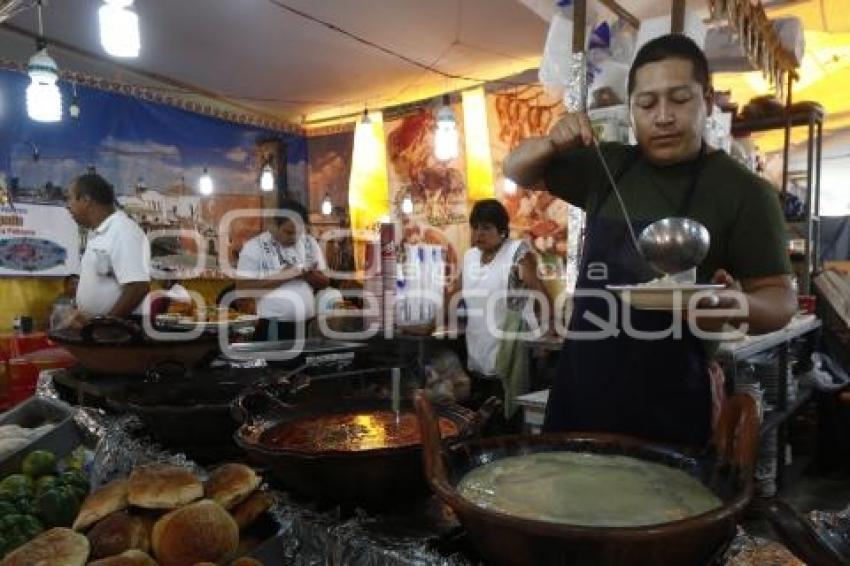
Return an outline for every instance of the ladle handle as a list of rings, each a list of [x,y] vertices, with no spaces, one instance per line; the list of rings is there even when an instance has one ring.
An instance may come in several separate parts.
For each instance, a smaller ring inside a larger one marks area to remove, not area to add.
[[[632,242],[637,253],[642,255],[641,250],[631,219],[630,215],[623,200],[615,179],[601,150],[597,137],[592,134],[592,144],[606,174],[608,180],[622,212]]]
[[[414,393],[414,403],[418,418],[422,439],[425,477],[430,481],[437,481],[448,482],[448,476],[442,452],[442,439],[436,414],[429,399],[424,391],[420,389]]]
[[[726,398],[722,408],[720,417],[713,434],[712,443],[720,459],[736,465],[749,473],[754,469],[757,449],[759,422],[755,400],[748,394],[736,394]]]

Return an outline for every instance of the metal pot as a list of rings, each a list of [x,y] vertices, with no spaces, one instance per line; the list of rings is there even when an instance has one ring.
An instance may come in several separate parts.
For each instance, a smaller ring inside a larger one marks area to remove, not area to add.
[[[752,473],[757,439],[758,421],[754,402],[749,396],[736,396],[728,400],[710,448],[698,452],[673,449],[638,439],[613,434],[572,433],[531,436],[511,436],[458,442],[443,448],[430,402],[420,394],[416,400],[424,444],[425,473],[430,486],[440,499],[451,507],[488,564],[513,566],[558,564],[607,566],[674,565],[690,566],[711,563],[735,535],[737,518],[752,498]],[[574,451],[626,455],[677,467],[699,479],[722,500],[722,507],[698,516],[662,524],[642,527],[587,527],[519,518],[480,507],[460,496],[454,486],[472,469],[501,458],[543,451]]]
[[[95,317],[81,329],[64,329],[50,332],[50,339],[66,348],[79,362],[82,366],[91,371],[101,373],[145,375],[147,371],[164,362],[179,363],[189,370],[212,360],[219,352],[218,336],[206,334],[188,339],[181,339],[179,333],[174,333],[174,338],[167,341],[154,340],[145,336],[138,325],[130,321],[107,317]]]
[[[427,495],[428,491],[423,474],[421,445],[355,451],[305,452],[277,448],[263,442],[264,433],[277,425],[315,416],[356,412],[365,414],[390,409],[390,399],[365,395],[314,395],[307,401],[292,401],[291,393],[305,390],[306,384],[295,379],[286,383],[278,383],[278,390],[287,389],[286,402],[255,389],[241,396],[234,405],[234,413],[243,423],[234,436],[236,443],[254,461],[268,467],[285,488],[314,500],[341,505],[346,508],[360,507],[372,510],[379,510],[406,504],[414,499]],[[436,409],[437,414],[452,421],[462,436],[474,434],[491,413],[495,405],[491,403],[477,414],[458,405],[443,405]],[[401,402],[400,411],[413,411],[412,401]]]
[[[178,364],[160,364],[153,370],[149,371],[146,377],[131,384],[109,397],[108,404],[112,409],[137,415],[152,435],[162,443],[191,453],[212,453],[216,447],[224,450],[232,447],[231,454],[236,449],[232,436],[238,426],[231,413],[231,404],[246,387],[259,380],[268,379],[271,370],[264,368],[251,368],[239,369],[228,366],[217,368],[208,368],[188,372]]]

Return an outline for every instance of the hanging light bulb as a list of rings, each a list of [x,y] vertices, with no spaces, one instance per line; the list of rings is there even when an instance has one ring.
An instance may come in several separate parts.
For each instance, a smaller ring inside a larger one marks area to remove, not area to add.
[[[61,120],[62,109],[61,104],[61,94],[56,83],[58,79],[58,68],[54,60],[49,55],[45,46],[39,50],[28,62],[28,72],[31,82],[26,91],[27,113],[32,120],[40,122],[57,122]]]
[[[137,14],[129,8],[133,4],[133,0],[104,0],[105,4],[99,9],[99,20],[101,44],[106,52],[113,56],[123,58],[135,58],[139,56],[140,48],[140,38],[139,23]]]
[[[208,172],[207,168],[204,168],[201,176],[199,182],[199,190],[202,195],[207,196],[211,195],[214,190],[214,186],[212,178]]]
[[[434,142],[434,150],[436,158],[442,161],[454,159],[458,156],[459,149],[458,148],[459,144],[456,117],[454,112],[449,104],[449,98],[447,94],[443,96],[442,106],[438,109],[436,117],[436,128]]]
[[[274,187],[274,173],[272,168],[270,164],[266,163],[262,169],[260,180],[260,186],[261,190],[265,192],[269,192],[273,191]]]
[[[414,205],[413,200],[410,194],[406,193],[402,200],[401,205],[401,210],[403,214],[409,214],[413,213],[414,209]]]
[[[330,216],[333,211],[333,206],[332,202],[328,193],[327,192],[321,204],[321,213],[325,216]]]
[[[516,182],[511,179],[507,177],[504,177],[503,180],[502,190],[504,194],[508,195],[512,195],[516,194],[518,188]]]
[[[80,110],[79,99],[76,90],[76,85],[72,84],[73,89],[72,100],[69,106],[69,115],[72,119],[77,120],[80,115]]]

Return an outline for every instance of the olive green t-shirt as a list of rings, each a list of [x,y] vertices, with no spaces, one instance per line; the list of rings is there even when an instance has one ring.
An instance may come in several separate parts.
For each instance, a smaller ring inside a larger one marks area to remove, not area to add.
[[[702,223],[708,229],[711,239],[708,255],[698,269],[698,282],[708,282],[717,269],[724,269],[737,279],[754,278],[791,273],[791,268],[787,250],[787,232],[777,193],[768,182],[748,170],[722,151],[711,150],[703,156],[695,189],[687,216]],[[605,143],[600,146],[613,175],[630,163],[616,184],[635,223],[649,223],[670,216],[679,216],[681,207],[689,188],[694,164],[689,162],[668,166],[656,166],[641,157],[634,147],[615,143]],[[581,148],[566,152],[554,158],[547,169],[545,183],[551,193],[593,214],[611,186],[594,148]],[[623,219],[616,197],[612,193],[598,212],[602,218]]]

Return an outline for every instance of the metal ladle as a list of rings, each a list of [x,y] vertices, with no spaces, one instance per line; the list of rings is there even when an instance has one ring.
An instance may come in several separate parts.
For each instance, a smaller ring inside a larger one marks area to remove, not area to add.
[[[595,136],[593,136],[593,145],[602,164],[625,219],[632,242],[635,248],[653,269],[662,274],[674,274],[686,271],[699,265],[708,253],[710,245],[710,234],[705,226],[692,219],[680,217],[668,217],[652,223],[642,231],[639,238],[635,234],[630,215],[627,209]]]

